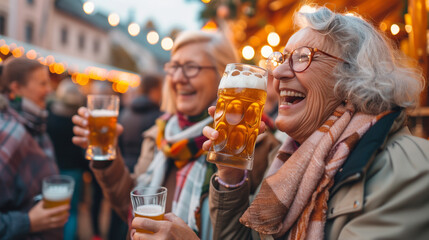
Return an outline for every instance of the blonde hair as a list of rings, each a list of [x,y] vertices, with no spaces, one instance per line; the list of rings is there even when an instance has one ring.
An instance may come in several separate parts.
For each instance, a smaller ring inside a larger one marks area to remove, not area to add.
[[[189,31],[185,31],[180,33],[176,39],[173,47],[171,53],[173,55],[181,48],[186,45],[198,43],[205,43],[203,50],[208,56],[216,68],[218,74],[219,82],[227,64],[238,62],[238,56],[235,48],[232,43],[222,32]],[[170,78],[167,74],[163,88],[163,94],[161,108],[163,111],[171,113],[176,113],[176,106],[174,102],[174,92],[169,83]]]
[[[320,7],[313,13],[304,13],[298,12],[295,16],[295,21],[299,28],[308,27],[323,34],[335,42],[341,53],[340,57],[346,61],[338,64],[333,72],[337,81],[334,89],[337,96],[354,104],[357,110],[365,113],[376,114],[399,106],[404,108],[415,107],[418,102],[419,93],[423,90],[424,82],[423,75],[418,68],[409,66],[409,60],[399,50],[395,49],[387,38],[370,24],[356,15],[350,16],[335,13],[325,7]]]

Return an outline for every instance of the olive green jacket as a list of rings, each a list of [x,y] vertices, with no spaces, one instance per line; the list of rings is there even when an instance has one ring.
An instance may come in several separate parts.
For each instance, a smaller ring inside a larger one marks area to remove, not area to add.
[[[412,136],[407,127],[401,127],[393,125],[387,138],[383,136],[382,141],[375,150],[366,150],[374,147],[374,139],[377,135],[365,140],[364,144],[358,145],[354,151],[354,161],[348,159],[334,179],[336,183],[332,189],[328,205],[327,221],[325,227],[325,239],[343,239],[347,240],[360,239],[429,239],[429,141]],[[259,239],[259,235],[239,223],[239,219],[249,205],[249,187],[247,183],[237,189],[231,190],[221,189],[218,183],[212,178],[209,197],[211,221],[214,226],[214,239]],[[272,239],[271,235],[266,239]]]

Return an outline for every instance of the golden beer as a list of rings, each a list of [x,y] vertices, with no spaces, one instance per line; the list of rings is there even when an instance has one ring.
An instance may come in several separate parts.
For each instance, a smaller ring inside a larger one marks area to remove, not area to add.
[[[45,186],[43,190],[43,208],[51,208],[58,207],[64,205],[70,204],[73,191],[73,187],[72,187],[65,185],[48,185],[50,186]]]
[[[115,157],[114,154],[115,150],[117,114],[115,111],[105,110],[103,109],[91,110],[88,121],[89,133],[89,146],[87,154],[87,158],[94,160],[111,160]]]
[[[147,218],[158,221],[159,220],[163,220],[164,218],[164,210],[162,206],[153,204],[147,204],[149,205],[144,205],[138,206],[136,211],[134,212],[134,216],[137,217],[142,217]],[[137,232],[146,233],[153,233],[153,232],[141,229],[136,229]]]
[[[218,92],[218,97],[214,119],[214,127],[219,133],[219,137],[214,141],[212,151],[208,152],[207,161],[214,163],[242,169],[246,169],[251,170],[253,166],[253,159],[256,140],[259,133],[259,128],[265,102],[267,97],[266,88],[266,77],[264,74],[265,70],[257,67],[243,64],[228,64],[225,74],[221,81]],[[251,69],[246,71],[246,66]],[[236,67],[238,68],[231,69],[231,67]]]

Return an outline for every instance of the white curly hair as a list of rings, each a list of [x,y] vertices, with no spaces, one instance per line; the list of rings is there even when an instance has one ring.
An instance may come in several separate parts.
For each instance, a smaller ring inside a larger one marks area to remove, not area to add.
[[[334,90],[337,97],[348,101],[355,105],[357,111],[372,114],[377,114],[396,107],[411,108],[417,106],[419,95],[424,86],[424,79],[420,69],[410,65],[410,61],[398,50],[394,48],[390,41],[370,24],[357,15],[352,16],[335,13],[325,7],[321,7],[312,13],[296,12],[295,17],[295,24],[300,28],[308,27],[328,37],[336,43],[342,58],[345,62],[338,64],[333,72],[337,81]]]

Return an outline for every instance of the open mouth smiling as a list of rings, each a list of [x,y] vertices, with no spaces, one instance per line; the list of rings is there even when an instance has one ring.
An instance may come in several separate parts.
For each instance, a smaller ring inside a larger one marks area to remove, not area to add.
[[[280,93],[280,104],[283,105],[291,105],[296,104],[302,101],[306,96],[306,95],[300,92],[291,90],[281,90]]]

